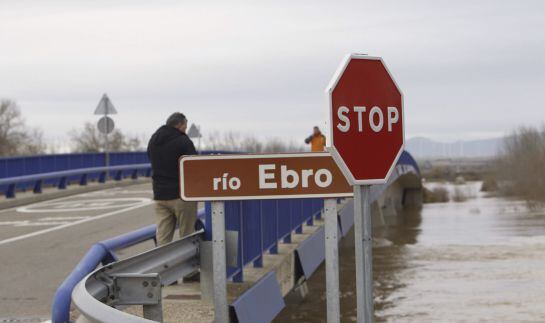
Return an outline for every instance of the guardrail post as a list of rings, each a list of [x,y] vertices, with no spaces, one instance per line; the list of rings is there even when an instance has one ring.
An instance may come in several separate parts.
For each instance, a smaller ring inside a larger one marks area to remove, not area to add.
[[[226,267],[225,231],[225,209],[224,202],[211,202],[212,214],[212,226],[213,254],[213,270],[214,292],[214,310],[215,318],[214,322],[219,323],[228,323],[229,321],[227,298]]]
[[[303,218],[302,214],[303,210],[302,205],[302,200],[300,199],[294,199],[292,205],[292,221],[293,219],[294,212],[296,214],[297,224],[298,225],[295,229],[295,233],[298,234],[302,234],[303,230],[303,223],[299,223],[299,219]],[[293,204],[297,205],[297,207],[293,208]]]
[[[327,323],[336,323],[340,322],[340,311],[339,288],[339,269],[338,246],[338,236],[337,203],[336,199],[326,199],[325,202],[324,212],[325,222],[325,249],[326,273]]]
[[[12,184],[8,184],[8,186],[5,194],[6,198],[15,198],[15,192],[16,184],[14,183]]]
[[[138,170],[136,169],[134,170],[133,171],[131,175],[131,179],[137,179],[138,177]]]
[[[243,282],[244,278],[244,259],[245,252],[244,243],[245,239],[244,234],[244,222],[243,201],[237,201],[238,207],[234,209],[238,210],[238,214],[237,214],[239,221],[234,223],[239,226],[234,228],[234,230],[239,232],[239,243],[238,256],[239,262],[237,268],[237,272],[232,277],[232,281],[238,283]]]
[[[269,249],[270,254],[278,254],[278,250],[279,230],[279,219],[278,221],[279,216],[278,215],[279,211],[278,200],[275,200],[275,220],[276,226],[275,235],[275,242],[273,246]]]
[[[106,172],[104,171],[105,172],[101,172],[99,176],[98,182],[101,183],[105,183],[106,181]]]
[[[262,205],[262,201],[255,201],[259,203],[259,208],[258,220],[259,218],[258,224],[259,236],[260,254],[258,258],[254,260],[253,265],[255,268],[259,268],[263,267],[263,255],[264,251],[263,234],[263,218]]]
[[[42,186],[43,180],[39,179],[40,180],[36,180],[33,191],[35,193],[42,193]]]
[[[79,185],[82,186],[88,185],[87,184],[88,180],[87,182],[88,175],[86,174],[82,174],[82,176],[81,176]]]
[[[312,200],[308,199],[304,199],[302,203],[306,204],[308,207],[309,208],[304,207],[302,208],[303,210],[307,209],[309,210],[311,214],[306,223],[309,226],[313,226],[314,220],[314,216],[316,212],[314,211],[313,206]]]
[[[122,175],[123,171],[122,170],[118,170],[116,173],[115,177],[113,178],[117,181],[123,180],[121,179],[123,178]]]
[[[58,189],[66,189],[67,183],[67,177],[65,176],[63,177],[61,177],[58,184]]]

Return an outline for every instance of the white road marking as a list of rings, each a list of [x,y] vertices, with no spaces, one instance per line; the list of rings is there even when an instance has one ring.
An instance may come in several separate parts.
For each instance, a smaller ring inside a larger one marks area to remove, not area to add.
[[[41,218],[34,220],[10,221],[1,221],[0,226],[26,227],[27,226],[57,226],[67,224],[75,220],[79,220],[88,218],[91,216],[75,216],[73,217],[51,217]]]
[[[3,240],[0,240],[0,245],[2,245],[37,236],[52,232],[80,224],[88,222],[105,218],[111,216],[129,211],[150,205],[154,202],[150,200],[137,205],[107,213],[100,215],[90,217],[77,221],[54,227],[42,230],[37,231],[27,234]]]
[[[70,212],[92,211],[118,208],[129,207],[137,204],[152,201],[148,198],[111,198],[107,199],[98,199],[76,200],[65,201],[45,202],[17,208],[16,211],[22,213],[47,213]]]
[[[4,225],[7,226],[19,227],[34,226],[46,226],[63,225],[71,222],[64,221],[44,222],[36,221],[24,220],[22,221],[10,221],[0,222],[0,226]]]
[[[0,226],[15,226],[26,223],[27,222],[29,221],[3,221],[5,222],[0,222]]]
[[[78,220],[88,218],[91,216],[72,216],[70,217],[49,217],[41,218],[37,221],[61,221]]]
[[[101,194],[107,194],[107,196],[109,196],[113,195],[118,188],[108,188],[110,189],[98,190],[100,191],[82,193],[66,196],[48,200],[46,201],[45,202],[49,202],[62,201],[67,200],[73,198],[89,196],[89,195],[94,193]],[[1,210],[0,209],[0,214],[8,212],[15,211],[19,207],[13,207]],[[36,202],[38,203],[34,203],[27,205],[29,206],[36,205],[44,202]],[[126,190],[129,191],[131,190]]]
[[[126,195],[135,194],[153,194],[153,190],[117,190],[111,189],[111,190],[91,192],[87,193],[83,193],[83,195],[81,196],[90,197],[106,196],[110,196],[113,194],[117,195],[118,194],[128,194]]]
[[[41,226],[58,226],[65,225],[70,223],[72,223],[68,221],[48,222],[37,222],[25,221],[28,223],[24,223],[17,225],[14,226],[17,227],[22,227]]]

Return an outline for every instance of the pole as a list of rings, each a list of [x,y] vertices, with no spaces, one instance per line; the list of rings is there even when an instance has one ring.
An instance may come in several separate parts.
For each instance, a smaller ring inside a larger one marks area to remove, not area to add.
[[[326,271],[326,286],[327,308],[327,323],[340,323],[339,279],[339,269],[338,246],[338,240],[337,203],[336,199],[326,199],[325,202],[325,249]]]
[[[372,259],[372,225],[369,201],[370,185],[354,185],[354,212],[355,217],[354,221],[355,235],[356,271],[357,299],[357,323],[374,323],[373,290]]]
[[[108,135],[109,123],[107,118],[108,116],[107,110],[104,115],[104,117],[106,121],[106,130],[104,134],[104,142],[105,162],[105,166],[108,167],[110,166],[109,159],[109,150]],[[106,172],[106,179],[107,181],[110,174],[109,173],[109,169],[107,169]]]
[[[212,264],[213,262],[214,305],[215,323],[228,323],[229,321],[227,302],[226,268],[225,230],[224,202],[211,202],[212,216],[212,227],[213,253]]]

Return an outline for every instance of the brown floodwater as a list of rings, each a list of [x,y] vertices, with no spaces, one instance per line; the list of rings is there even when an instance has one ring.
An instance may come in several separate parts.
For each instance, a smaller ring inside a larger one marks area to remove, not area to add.
[[[545,322],[545,210],[522,201],[487,196],[479,192],[480,182],[457,186],[446,184],[428,184],[433,185],[445,185],[453,195],[456,190],[469,198],[465,201],[431,204],[426,204],[420,211],[405,210],[398,225],[374,230],[374,243],[375,319],[379,322]],[[326,322],[325,285],[325,274],[323,264],[308,281],[309,295],[303,300],[294,304],[288,304],[274,322]],[[341,322],[356,322],[354,243],[352,231],[341,243],[340,251]]]

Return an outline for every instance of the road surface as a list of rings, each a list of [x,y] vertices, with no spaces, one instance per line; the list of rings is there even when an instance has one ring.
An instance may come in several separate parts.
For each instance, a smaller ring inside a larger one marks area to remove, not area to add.
[[[154,223],[154,216],[151,187],[150,183],[119,188],[115,188],[72,196],[0,211],[0,322],[12,320],[37,321],[49,319],[52,299],[57,287],[71,271],[93,243]],[[154,247],[151,241],[118,253],[120,257]]]

